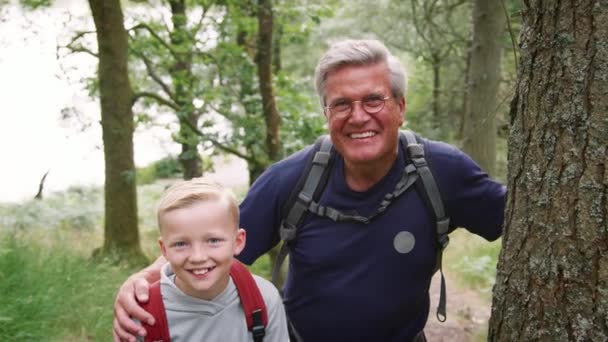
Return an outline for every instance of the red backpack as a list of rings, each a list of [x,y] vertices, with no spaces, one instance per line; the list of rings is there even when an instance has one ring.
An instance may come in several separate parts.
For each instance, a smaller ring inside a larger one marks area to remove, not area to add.
[[[231,266],[230,273],[239,294],[242,306],[245,313],[248,330],[252,332],[253,338],[255,342],[261,342],[265,334],[265,328],[268,322],[266,306],[258,287],[252,275],[249,271],[241,262],[234,260]],[[141,303],[142,307],[154,316],[156,324],[152,326],[142,322],[142,325],[146,330],[145,342],[156,342],[161,341],[166,342],[170,341],[169,329],[165,310],[160,290],[160,280],[150,285],[149,294],[149,299],[147,303]]]

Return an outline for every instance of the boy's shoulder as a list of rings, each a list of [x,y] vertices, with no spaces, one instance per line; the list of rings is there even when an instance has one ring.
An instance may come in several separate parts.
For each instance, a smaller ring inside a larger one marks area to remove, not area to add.
[[[267,303],[269,299],[273,300],[277,299],[281,302],[281,298],[277,288],[276,288],[274,284],[268,280],[262,277],[255,274],[252,274],[255,281],[260,291],[260,292]]]

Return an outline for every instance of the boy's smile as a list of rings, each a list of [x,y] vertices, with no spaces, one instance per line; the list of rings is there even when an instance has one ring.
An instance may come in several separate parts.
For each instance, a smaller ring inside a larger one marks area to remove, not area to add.
[[[163,254],[170,264],[172,269],[176,276],[175,281],[176,286],[188,295],[207,300],[211,300],[221,293],[227,285],[229,280],[229,272],[234,256],[242,250],[245,240],[245,231],[237,227],[238,223],[227,212],[227,204],[220,200],[193,203],[189,206],[172,210],[163,214],[161,220],[161,237],[159,241]]]

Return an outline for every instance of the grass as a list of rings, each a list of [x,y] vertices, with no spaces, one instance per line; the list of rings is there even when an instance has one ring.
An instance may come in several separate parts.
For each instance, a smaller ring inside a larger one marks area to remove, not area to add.
[[[134,270],[124,267],[105,264],[93,264],[88,257],[83,255],[76,249],[71,248],[72,240],[59,240],[47,233],[16,237],[3,234],[0,240],[0,294],[0,334],[2,340],[19,341],[49,340],[54,341],[77,340],[111,340],[112,305],[114,294],[119,285]],[[37,240],[43,236],[47,239]]]

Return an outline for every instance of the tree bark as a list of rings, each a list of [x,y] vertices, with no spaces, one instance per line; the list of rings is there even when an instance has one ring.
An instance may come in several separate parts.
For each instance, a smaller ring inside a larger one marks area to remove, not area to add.
[[[98,74],[105,162],[105,207],[104,244],[100,254],[113,256],[132,262],[141,262],[144,258],[140,248],[138,231],[135,168],[133,156],[133,134],[134,126],[131,106],[132,100],[132,90],[129,82],[127,61],[128,51],[127,34],[124,27],[120,0],[88,0],[96,27],[99,56]]]
[[[509,143],[508,195],[502,251],[499,260],[488,340],[496,341],[608,341],[608,122],[608,4],[601,0],[586,1],[524,1],[520,66],[516,93],[511,107],[512,127]]]
[[[189,125],[180,121],[179,139],[182,149],[179,160],[183,170],[183,178],[187,180],[193,178],[202,176],[202,160],[198,151],[198,147],[200,139],[192,130],[190,127],[197,127],[199,116],[195,111],[193,104],[193,91],[191,85],[193,84],[192,65],[192,53],[194,43],[191,39],[187,30],[187,21],[186,4],[185,0],[169,0],[171,9],[173,28],[171,34],[171,45],[175,53],[175,60],[170,71],[173,83],[176,103],[180,109],[176,114],[191,125]]]
[[[473,38],[471,54],[467,111],[465,118],[464,140],[463,149],[487,172],[492,175],[495,173],[496,155],[496,128],[495,119],[498,102],[497,95],[501,77],[502,38],[506,21],[501,0],[475,0],[472,14],[473,22]]]
[[[259,86],[262,97],[263,110],[266,126],[266,146],[270,161],[277,161],[281,156],[280,124],[281,118],[277,108],[275,98],[273,93],[272,76],[273,60],[272,56],[273,46],[273,25],[272,0],[259,0],[258,5],[258,36],[256,60],[259,82]]]

